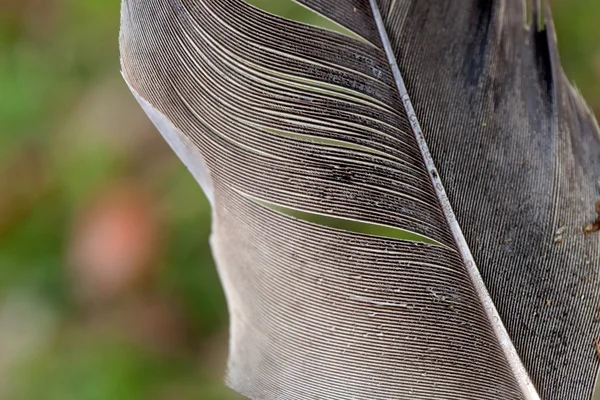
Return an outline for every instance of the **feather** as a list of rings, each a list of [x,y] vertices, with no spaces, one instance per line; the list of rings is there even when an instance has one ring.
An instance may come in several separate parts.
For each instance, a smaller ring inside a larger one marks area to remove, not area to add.
[[[560,66],[550,10],[534,3],[529,24],[525,0],[297,0],[341,28],[333,31],[281,18],[238,0],[123,0],[120,44],[123,76],[140,104],[207,193],[213,208],[212,249],[226,294],[230,315],[230,350],[227,384],[251,399],[591,399],[598,369],[593,340],[600,332],[594,316],[600,305],[600,240],[596,232],[583,233],[585,224],[594,223],[600,173],[600,129],[580,95],[570,86]]]

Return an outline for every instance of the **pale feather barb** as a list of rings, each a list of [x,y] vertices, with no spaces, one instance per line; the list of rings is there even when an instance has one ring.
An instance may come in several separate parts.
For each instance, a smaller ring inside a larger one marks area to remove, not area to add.
[[[539,17],[526,27],[526,8],[520,0],[425,1],[395,0],[307,0],[297,1],[357,34],[361,40],[275,17],[237,0],[123,0],[121,42],[123,74],[144,109],[211,198],[213,209],[212,245],[232,316],[228,384],[252,399],[536,399],[562,399],[590,399],[598,367],[592,340],[600,331],[593,317],[600,304],[598,236],[582,234],[582,221],[594,221],[600,163],[600,134],[594,118],[560,71],[549,10],[546,30],[539,30]],[[404,238],[381,236],[382,229],[366,232],[348,231],[305,218],[312,215],[398,230]],[[561,244],[554,241],[557,228],[561,231]],[[532,15],[541,15],[536,1]]]

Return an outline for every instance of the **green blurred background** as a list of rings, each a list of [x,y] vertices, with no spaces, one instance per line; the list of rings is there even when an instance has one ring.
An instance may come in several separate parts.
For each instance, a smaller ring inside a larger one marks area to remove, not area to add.
[[[0,400],[139,400],[238,399],[221,384],[227,350],[227,308],[208,247],[210,209],[200,189],[144,115],[121,79],[118,60],[119,0],[0,0]],[[600,0],[555,0],[554,10],[562,57],[567,73],[600,115]],[[282,0],[259,0],[285,14],[297,9]]]

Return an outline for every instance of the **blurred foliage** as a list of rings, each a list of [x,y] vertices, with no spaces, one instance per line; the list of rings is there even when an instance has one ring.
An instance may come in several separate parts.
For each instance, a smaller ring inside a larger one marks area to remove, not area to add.
[[[227,317],[225,301],[209,250],[210,208],[199,187],[155,131],[122,82],[118,61],[119,0],[2,0],[0,10],[0,398],[10,400],[190,399],[223,400],[238,398],[221,384],[227,345]],[[599,113],[600,101],[600,3],[596,0],[555,0],[554,11],[562,57],[567,73]],[[280,14],[305,19],[309,14],[298,16],[296,7],[273,0],[252,0],[277,7]]]

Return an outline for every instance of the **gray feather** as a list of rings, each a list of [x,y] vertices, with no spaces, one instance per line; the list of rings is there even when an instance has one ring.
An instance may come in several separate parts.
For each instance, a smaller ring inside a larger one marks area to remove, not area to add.
[[[592,341],[600,330],[593,317],[600,306],[600,240],[597,233],[583,233],[583,226],[594,221],[600,171],[600,132],[594,117],[561,71],[549,10],[534,7],[533,24],[527,25],[525,2],[518,0],[419,1],[401,0],[306,0],[298,1],[358,35],[359,39],[270,15],[239,0],[123,0],[121,46],[123,75],[146,111],[210,197],[213,208],[212,248],[229,304],[231,332],[228,384],[251,399],[590,399],[599,367]],[[358,232],[299,217],[294,212],[396,229],[405,234],[404,240],[374,232]]]

